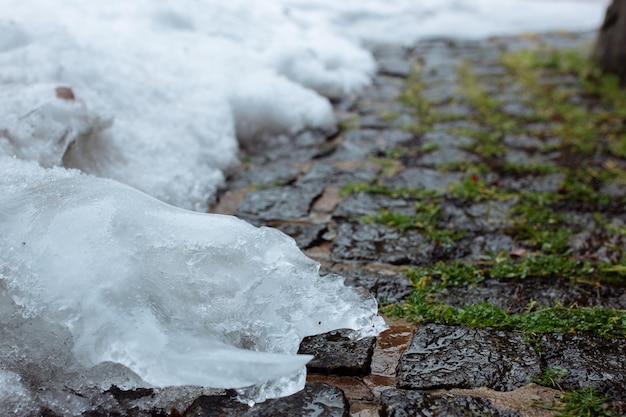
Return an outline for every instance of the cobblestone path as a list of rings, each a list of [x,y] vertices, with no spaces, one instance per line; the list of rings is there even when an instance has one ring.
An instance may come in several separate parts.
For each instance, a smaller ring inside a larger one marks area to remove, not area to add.
[[[308,131],[291,138],[277,138],[246,152],[243,168],[233,173],[212,211],[236,215],[254,224],[274,226],[291,235],[308,255],[321,263],[323,272],[344,275],[348,284],[370,290],[379,300],[391,329],[376,340],[352,341],[341,332],[306,339],[300,350],[318,356],[309,366],[309,382],[304,393],[245,409],[218,397],[193,404],[186,415],[429,416],[522,416],[583,415],[585,408],[576,409],[577,394],[591,397],[593,415],[624,415],[626,396],[626,296],[625,289],[626,195],[626,100],[609,81],[594,90],[584,83],[597,76],[572,49],[582,49],[593,40],[593,34],[548,34],[476,41],[426,40],[410,48],[387,45],[371,45],[380,67],[373,86],[359,95],[335,102],[342,129],[334,135]]]

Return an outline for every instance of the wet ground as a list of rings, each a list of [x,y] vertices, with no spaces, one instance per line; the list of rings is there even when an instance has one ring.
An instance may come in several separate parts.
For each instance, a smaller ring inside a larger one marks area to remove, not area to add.
[[[353,342],[340,331],[305,339],[300,352],[313,354],[306,390],[291,397],[268,401],[249,409],[226,391],[198,397],[186,411],[171,411],[171,415],[200,416],[477,416],[626,415],[626,256],[626,99],[610,81],[602,81],[580,58],[593,40],[593,33],[532,35],[476,41],[425,40],[410,48],[388,45],[371,45],[380,66],[373,86],[357,96],[344,98],[334,104],[342,128],[333,135],[309,131],[256,144],[242,155],[243,166],[230,176],[211,212],[233,214],[254,224],[276,227],[293,237],[304,252],[321,263],[323,272],[343,275],[348,285],[366,289],[377,297],[390,328],[378,338]],[[120,404],[135,400],[117,392]],[[563,52],[573,48],[582,54]]]
[[[547,416],[556,414],[567,392],[593,387],[603,411],[621,415],[626,397],[624,254],[626,207],[624,128],[626,119],[622,108],[584,90],[572,67],[581,63],[561,54],[532,57],[524,51],[563,51],[588,47],[594,39],[590,33],[533,35],[477,41],[426,40],[409,49],[392,45],[371,45],[380,67],[373,86],[358,96],[345,98],[335,103],[342,130],[330,137],[320,132],[304,132],[293,138],[280,138],[246,151],[243,168],[234,173],[211,211],[236,215],[257,225],[275,226],[293,237],[308,255],[321,263],[324,272],[342,274],[349,285],[368,289],[378,298],[391,328],[376,341],[368,339],[355,344],[338,333],[305,340],[300,351],[318,355],[309,367],[310,387],[338,387],[347,398],[346,406],[304,407],[299,415],[398,416]],[[587,120],[587,133],[571,118],[575,108],[580,110],[579,120],[602,111],[621,119],[614,125],[605,118]],[[264,415],[262,404],[252,415]]]

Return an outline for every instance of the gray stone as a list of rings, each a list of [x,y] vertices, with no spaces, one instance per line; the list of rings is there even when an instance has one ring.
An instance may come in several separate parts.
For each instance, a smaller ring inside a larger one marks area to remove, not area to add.
[[[307,162],[314,158],[331,153],[334,149],[334,145],[328,142],[328,137],[333,135],[337,132],[325,132],[318,130],[307,130],[294,135],[278,135],[260,138],[257,140],[242,144],[242,148],[246,151],[249,158],[256,164],[265,164],[276,161],[287,162]]]
[[[394,114],[401,114],[408,115],[413,113],[414,111],[412,108],[400,103],[378,102],[372,102],[368,103],[359,104],[359,115],[371,115]]]
[[[435,167],[439,165],[468,162],[479,162],[480,158],[473,154],[454,147],[445,147],[445,146],[426,154],[418,160],[419,164],[424,166]]]
[[[602,185],[599,192],[603,194],[607,194],[612,196],[622,198],[626,197],[626,184],[623,184],[614,182],[610,182]]]
[[[293,142],[295,146],[300,147],[304,147],[319,146],[324,144],[327,142],[329,134],[318,130],[313,130],[309,129],[303,131],[299,133],[293,138]],[[336,132],[332,132],[331,135],[335,133]]]
[[[534,110],[528,106],[524,104],[517,102],[511,102],[505,104],[501,107],[501,111],[511,116],[518,117],[527,117],[533,114]]]
[[[408,60],[395,58],[386,58],[378,61],[378,72],[381,74],[390,76],[406,78],[410,75],[413,67],[412,63]]]
[[[422,235],[412,230],[408,230],[403,233],[387,226],[379,224],[365,224],[343,223],[338,227],[337,236],[331,250],[331,259],[337,262],[348,262],[371,261],[394,264],[422,264],[429,259],[433,249],[432,243]]]
[[[404,274],[384,273],[377,272],[362,268],[341,268],[332,270],[332,272],[345,277],[345,283],[347,286],[367,289],[371,293],[381,302],[400,303],[412,293],[412,286],[410,281]]]
[[[544,144],[540,139],[530,136],[522,134],[516,135],[508,134],[503,139],[503,144],[510,147],[525,149],[536,149],[542,147]]]
[[[559,173],[552,173],[539,176],[532,175],[517,178],[509,177],[500,179],[500,185],[504,188],[519,191],[525,190],[539,192],[558,192],[560,189],[566,177],[565,174]]]
[[[237,216],[251,221],[258,220],[298,220],[307,217],[312,203],[323,192],[323,187],[318,185],[307,185],[298,187],[279,187],[262,190],[251,191],[247,193],[236,212]]]
[[[485,302],[495,305],[512,314],[517,314],[525,312],[529,303],[535,302],[540,306],[553,306],[559,304],[566,306],[575,305],[581,307],[602,306],[606,308],[624,308],[624,301],[626,301],[623,290],[614,287],[604,286],[600,288],[588,283],[572,283],[571,280],[558,277],[527,277],[521,278],[488,279],[474,286],[462,286],[445,288],[436,296],[437,300],[454,307],[463,307],[464,305]]]
[[[236,400],[236,395],[208,396],[202,396],[195,400],[183,414],[183,417],[276,417],[280,416],[289,417],[295,416],[308,417],[349,417],[349,406],[345,397],[340,389],[323,383],[309,382],[302,391],[287,397],[268,400],[250,407]]]
[[[390,121],[384,119],[378,115],[367,115],[359,118],[359,125],[361,129],[375,129],[379,130],[389,128],[390,126]]]
[[[439,122],[433,125],[433,131],[441,131],[457,129],[472,130],[470,131],[478,132],[485,131],[485,128],[478,123],[473,121],[467,120],[454,120],[450,121]]]
[[[227,391],[222,389],[213,389],[187,386],[158,388],[138,388],[126,390],[113,385],[104,392],[95,387],[85,390],[76,391],[68,388],[64,401],[73,396],[81,399],[89,405],[81,415],[85,417],[172,417],[181,413],[186,406],[190,404],[197,398],[203,395],[220,396],[226,396]],[[52,410],[47,409],[38,415],[49,417],[66,417],[68,412],[61,412],[57,413]],[[59,395],[59,399],[63,397]]]
[[[453,102],[446,105],[440,105],[433,108],[436,113],[440,116],[444,116],[448,118],[455,118],[460,119],[467,118],[471,118],[477,113],[471,106],[467,104]]]
[[[476,142],[473,138],[466,136],[458,135],[442,132],[430,132],[423,135],[423,140],[425,144],[435,144],[441,147],[464,147],[472,145]]]
[[[485,77],[499,77],[503,76],[507,74],[506,68],[499,66],[479,64],[472,66],[472,72],[478,76]]]
[[[546,155],[539,153],[530,153],[523,150],[515,149],[511,149],[506,152],[505,161],[508,163],[525,167],[531,167],[538,165],[543,165],[555,162],[551,160],[551,155]]]
[[[309,373],[317,373],[347,376],[364,376],[369,374],[372,356],[376,339],[375,337],[367,337],[360,340],[353,340],[349,335],[354,332],[350,330],[336,330],[325,334],[306,337],[303,340],[297,354],[304,354],[313,355],[314,357],[307,365],[307,369]]]
[[[461,97],[457,86],[453,84],[446,83],[434,84],[434,83],[428,85],[421,93],[421,98],[422,98],[428,101],[432,104],[446,104],[457,98]]]
[[[403,130],[391,129],[381,131],[370,129],[352,130],[345,132],[343,141],[337,150],[330,159],[333,160],[349,160],[366,159],[372,153],[376,151],[396,148],[401,145],[414,139],[414,134]]]
[[[606,232],[605,230],[592,229],[583,231],[574,235],[570,243],[575,255],[582,256],[592,256],[600,262],[607,263],[616,263],[620,262],[623,256],[623,248],[626,247],[626,236]],[[590,219],[582,224],[593,225],[594,220]],[[623,221],[613,223],[617,227],[623,227]]]
[[[467,258],[471,260],[479,260],[494,256],[501,252],[509,253],[514,247],[514,242],[512,238],[506,235],[500,234],[493,234],[481,232],[481,235],[475,237],[470,244],[470,250],[471,254]]]
[[[376,211],[384,209],[394,212],[401,213],[410,216],[415,215],[415,203],[404,199],[397,199],[384,195],[364,193],[361,192],[352,194],[345,200],[339,204],[333,212],[333,216],[345,218],[350,220],[359,218],[363,216],[375,214]]]
[[[342,168],[322,163],[317,163],[304,175],[298,180],[297,185],[306,186],[315,185],[319,185],[336,187],[340,187],[349,183],[358,182],[368,182],[374,179],[380,170],[376,167],[371,166],[363,167],[350,167]]]
[[[247,170],[234,174],[229,182],[229,188],[234,189],[250,186],[261,187],[271,187],[279,185],[285,185],[296,180],[299,174],[300,170],[295,167],[283,164],[275,164],[271,165],[256,167],[252,170]]]
[[[545,334],[540,337],[541,354],[547,368],[559,367],[565,369],[568,373],[557,382],[564,390],[573,390],[590,386],[594,387],[600,392],[617,400],[626,401],[626,339],[607,339],[597,336],[582,334]]]
[[[383,185],[390,187],[397,187],[438,191],[445,191],[453,183],[460,181],[463,176],[461,173],[453,172],[442,172],[428,168],[407,168],[397,175],[391,178],[384,178]]]
[[[361,92],[359,96],[363,99],[366,99],[380,101],[390,101],[394,100],[401,94],[403,87],[385,83],[385,84],[373,86]]]
[[[527,166],[531,164],[529,154],[522,150],[513,149],[507,151],[505,155],[505,160],[507,163],[519,165],[523,166]]]
[[[374,130],[355,130],[346,132],[344,142],[362,145],[369,145],[378,148],[389,148],[401,145],[405,142],[410,141],[414,137],[413,133],[400,130],[391,129],[381,132]]]
[[[378,61],[392,59],[404,59],[407,54],[407,49],[401,45],[397,44],[376,42],[366,43],[366,47],[371,51],[373,55]]]
[[[444,417],[473,417],[478,416],[501,417],[518,417],[518,414],[508,411],[501,411],[493,407],[489,400],[470,396],[449,396],[421,391],[411,391],[393,389],[384,391],[381,395],[381,417],[431,417],[435,416]]]
[[[450,204],[444,204],[442,207],[442,212],[447,223],[458,229],[482,234],[496,232],[514,224],[509,214],[513,201],[489,201],[491,202],[478,203],[465,207],[460,207]]]
[[[411,344],[401,357],[398,367],[398,387],[409,389],[464,388],[487,387],[502,391],[514,390],[530,382],[530,378],[537,375],[540,370],[540,360],[530,344],[524,341],[522,333],[482,328],[471,328],[431,324],[427,324],[417,327]]]
[[[301,250],[307,249],[315,245],[321,240],[323,235],[326,230],[326,226],[323,224],[281,223],[274,226],[275,227],[293,238]]]

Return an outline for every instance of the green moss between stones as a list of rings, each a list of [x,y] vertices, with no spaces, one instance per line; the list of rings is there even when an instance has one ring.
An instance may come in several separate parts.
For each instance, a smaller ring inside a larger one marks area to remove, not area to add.
[[[610,398],[599,394],[593,387],[587,387],[566,393],[561,400],[561,405],[556,407],[558,414],[554,417],[617,417],[610,409]]]
[[[616,77],[603,75],[588,58],[588,50],[554,50],[539,44],[536,48],[502,54],[499,63],[509,72],[498,80],[489,80],[503,85],[518,85],[522,103],[531,110],[524,116],[513,117],[502,111],[503,103],[489,94],[482,80],[467,62],[458,67],[458,75],[463,101],[474,109],[472,120],[479,128],[449,128],[448,133],[472,137],[475,143],[464,148],[483,159],[480,163],[463,162],[439,165],[437,170],[463,172],[466,176],[461,181],[440,192],[398,188],[388,189],[379,184],[354,184],[344,187],[343,193],[363,192],[386,195],[393,198],[408,198],[434,205],[452,201],[461,204],[508,200],[513,202],[510,212],[511,227],[504,231],[529,252],[516,259],[504,253],[476,262],[453,261],[410,269],[407,274],[414,286],[413,294],[401,305],[386,305],[381,312],[419,322],[426,321],[461,325],[515,329],[524,332],[531,341],[537,334],[547,332],[589,332],[608,337],[626,338],[626,311],[600,307],[582,308],[562,305],[540,306],[532,301],[522,314],[511,314],[490,303],[471,304],[458,308],[436,301],[436,295],[445,288],[456,286],[476,286],[486,279],[564,278],[576,283],[626,286],[626,257],[612,264],[571,257],[571,239],[582,227],[561,207],[595,207],[594,220],[597,227],[609,236],[626,236],[626,225],[607,218],[604,211],[625,205],[626,199],[602,193],[603,187],[610,183],[626,187],[626,90],[619,89]],[[559,417],[588,416],[611,416],[609,400],[590,387],[565,393],[560,402],[551,405]],[[433,105],[420,95],[425,87],[416,72],[411,77],[401,98],[402,103],[413,108],[420,124],[409,128],[418,134],[430,131],[438,123],[448,121],[449,117],[438,113]],[[564,178],[557,192],[539,192],[508,190],[495,183],[488,183],[484,178],[539,176],[562,173]],[[525,149],[537,156],[560,154],[554,163],[534,162],[522,165],[508,162],[505,157],[510,148],[503,143],[506,135],[526,134],[543,139],[543,143]],[[383,223],[404,230],[432,223],[391,212],[378,212],[366,220]],[[560,390],[558,383],[568,370],[554,368],[544,370],[534,382]],[[397,150],[388,150],[383,158],[417,157],[428,149],[405,147]],[[430,206],[435,220],[437,210]]]
[[[560,387],[559,382],[568,372],[567,370],[561,367],[552,367],[554,368],[543,369],[540,376],[531,378],[531,382],[550,388],[557,389],[561,390],[561,385]]]
[[[601,193],[607,183],[626,184],[626,139],[626,91],[618,89],[614,78],[601,75],[588,59],[586,51],[560,51],[539,45],[536,49],[502,54],[499,62],[508,72],[498,80],[488,80],[504,85],[519,85],[522,103],[530,109],[527,115],[514,117],[502,111],[503,103],[489,94],[487,89],[468,61],[457,68],[462,104],[469,104],[473,110],[471,119],[479,128],[450,128],[448,132],[474,138],[473,144],[465,148],[481,158],[480,163],[464,162],[439,165],[438,170],[464,172],[463,179],[440,191],[386,187],[380,183],[353,183],[341,188],[344,195],[361,192],[417,201],[416,214],[411,216],[383,209],[357,220],[385,224],[401,231],[414,229],[452,245],[463,230],[442,229],[441,204],[463,205],[508,200],[510,224],[503,232],[513,238],[528,254],[518,259],[502,254],[480,262],[464,263],[457,261],[412,269],[407,273],[414,285],[414,294],[402,305],[386,305],[385,313],[419,321],[433,321],[442,323],[512,328],[526,333],[588,331],[608,337],[626,337],[626,313],[620,310],[556,305],[541,306],[531,303],[524,314],[510,314],[489,303],[482,303],[456,308],[435,301],[436,294],[444,288],[457,285],[478,285],[486,278],[509,279],[539,278],[544,279],[565,278],[573,282],[619,285],[626,285],[626,259],[610,264],[572,258],[571,237],[582,230],[582,225],[561,208],[573,206],[595,207],[599,211],[626,203],[625,199]],[[410,78],[400,101],[414,110],[419,125],[410,128],[418,134],[432,130],[437,123],[448,121],[450,117],[437,112],[436,107],[421,95],[425,87],[417,71]],[[537,159],[555,162],[520,164],[508,162],[504,156],[510,149],[504,142],[505,136],[524,134],[540,138],[544,142],[526,150],[539,156],[558,153],[559,157]],[[505,188],[491,178],[541,176],[548,174],[563,174],[563,179],[556,192],[519,191]],[[431,150],[427,144],[388,150],[380,156],[381,160],[416,157]],[[610,221],[600,212],[594,215],[596,224],[608,235],[626,236],[626,226]],[[438,228],[444,231],[444,237],[435,236]]]

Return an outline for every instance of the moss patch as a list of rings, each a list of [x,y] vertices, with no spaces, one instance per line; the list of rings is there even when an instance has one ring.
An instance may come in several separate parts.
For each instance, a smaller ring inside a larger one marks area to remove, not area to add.
[[[538,43],[535,48],[503,53],[496,63],[502,70],[497,75],[481,76],[468,60],[458,67],[457,75],[459,95],[455,102],[472,108],[470,121],[479,128],[455,127],[445,128],[448,133],[470,137],[473,143],[462,147],[480,158],[479,162],[466,161],[438,165],[438,171],[463,173],[462,179],[439,191],[387,187],[376,181],[370,184],[351,184],[343,188],[344,193],[365,192],[416,201],[416,215],[411,216],[383,210],[359,220],[386,224],[400,230],[415,229],[431,235],[439,228],[455,235],[447,241],[452,245],[463,232],[462,225],[456,225],[451,229],[444,225],[439,207],[444,204],[454,205],[462,209],[475,204],[507,202],[509,222],[498,232],[511,238],[525,256],[512,257],[505,253],[478,261],[438,263],[411,269],[407,274],[414,284],[414,294],[402,305],[387,306],[385,313],[418,321],[433,321],[441,323],[512,328],[531,334],[545,332],[591,332],[607,337],[626,337],[626,312],[609,308],[530,304],[523,314],[511,314],[492,304],[482,303],[454,307],[435,301],[437,293],[450,286],[477,286],[486,279],[566,278],[574,285],[581,282],[597,285],[625,285],[626,265],[622,250],[616,262],[599,261],[592,255],[579,256],[573,242],[575,236],[594,226],[608,241],[625,235],[626,227],[612,213],[624,213],[625,194],[608,194],[604,186],[626,184],[626,91],[617,89],[617,79],[602,75],[587,58],[588,50],[558,50]],[[436,125],[453,119],[422,95],[427,86],[416,72],[410,78],[401,100],[404,105],[412,107],[421,125],[412,128],[418,134],[433,130]],[[530,180],[557,173],[558,183],[548,191],[512,186],[518,178]],[[380,158],[415,158],[427,151],[422,145],[386,151]],[[507,95],[494,94],[494,85],[515,95],[514,105],[523,106],[524,113],[513,115],[506,109]],[[521,151],[531,159],[519,163],[506,158],[511,151]],[[511,139],[519,136],[533,138],[529,141]],[[546,373],[547,379],[555,379],[554,375]]]

